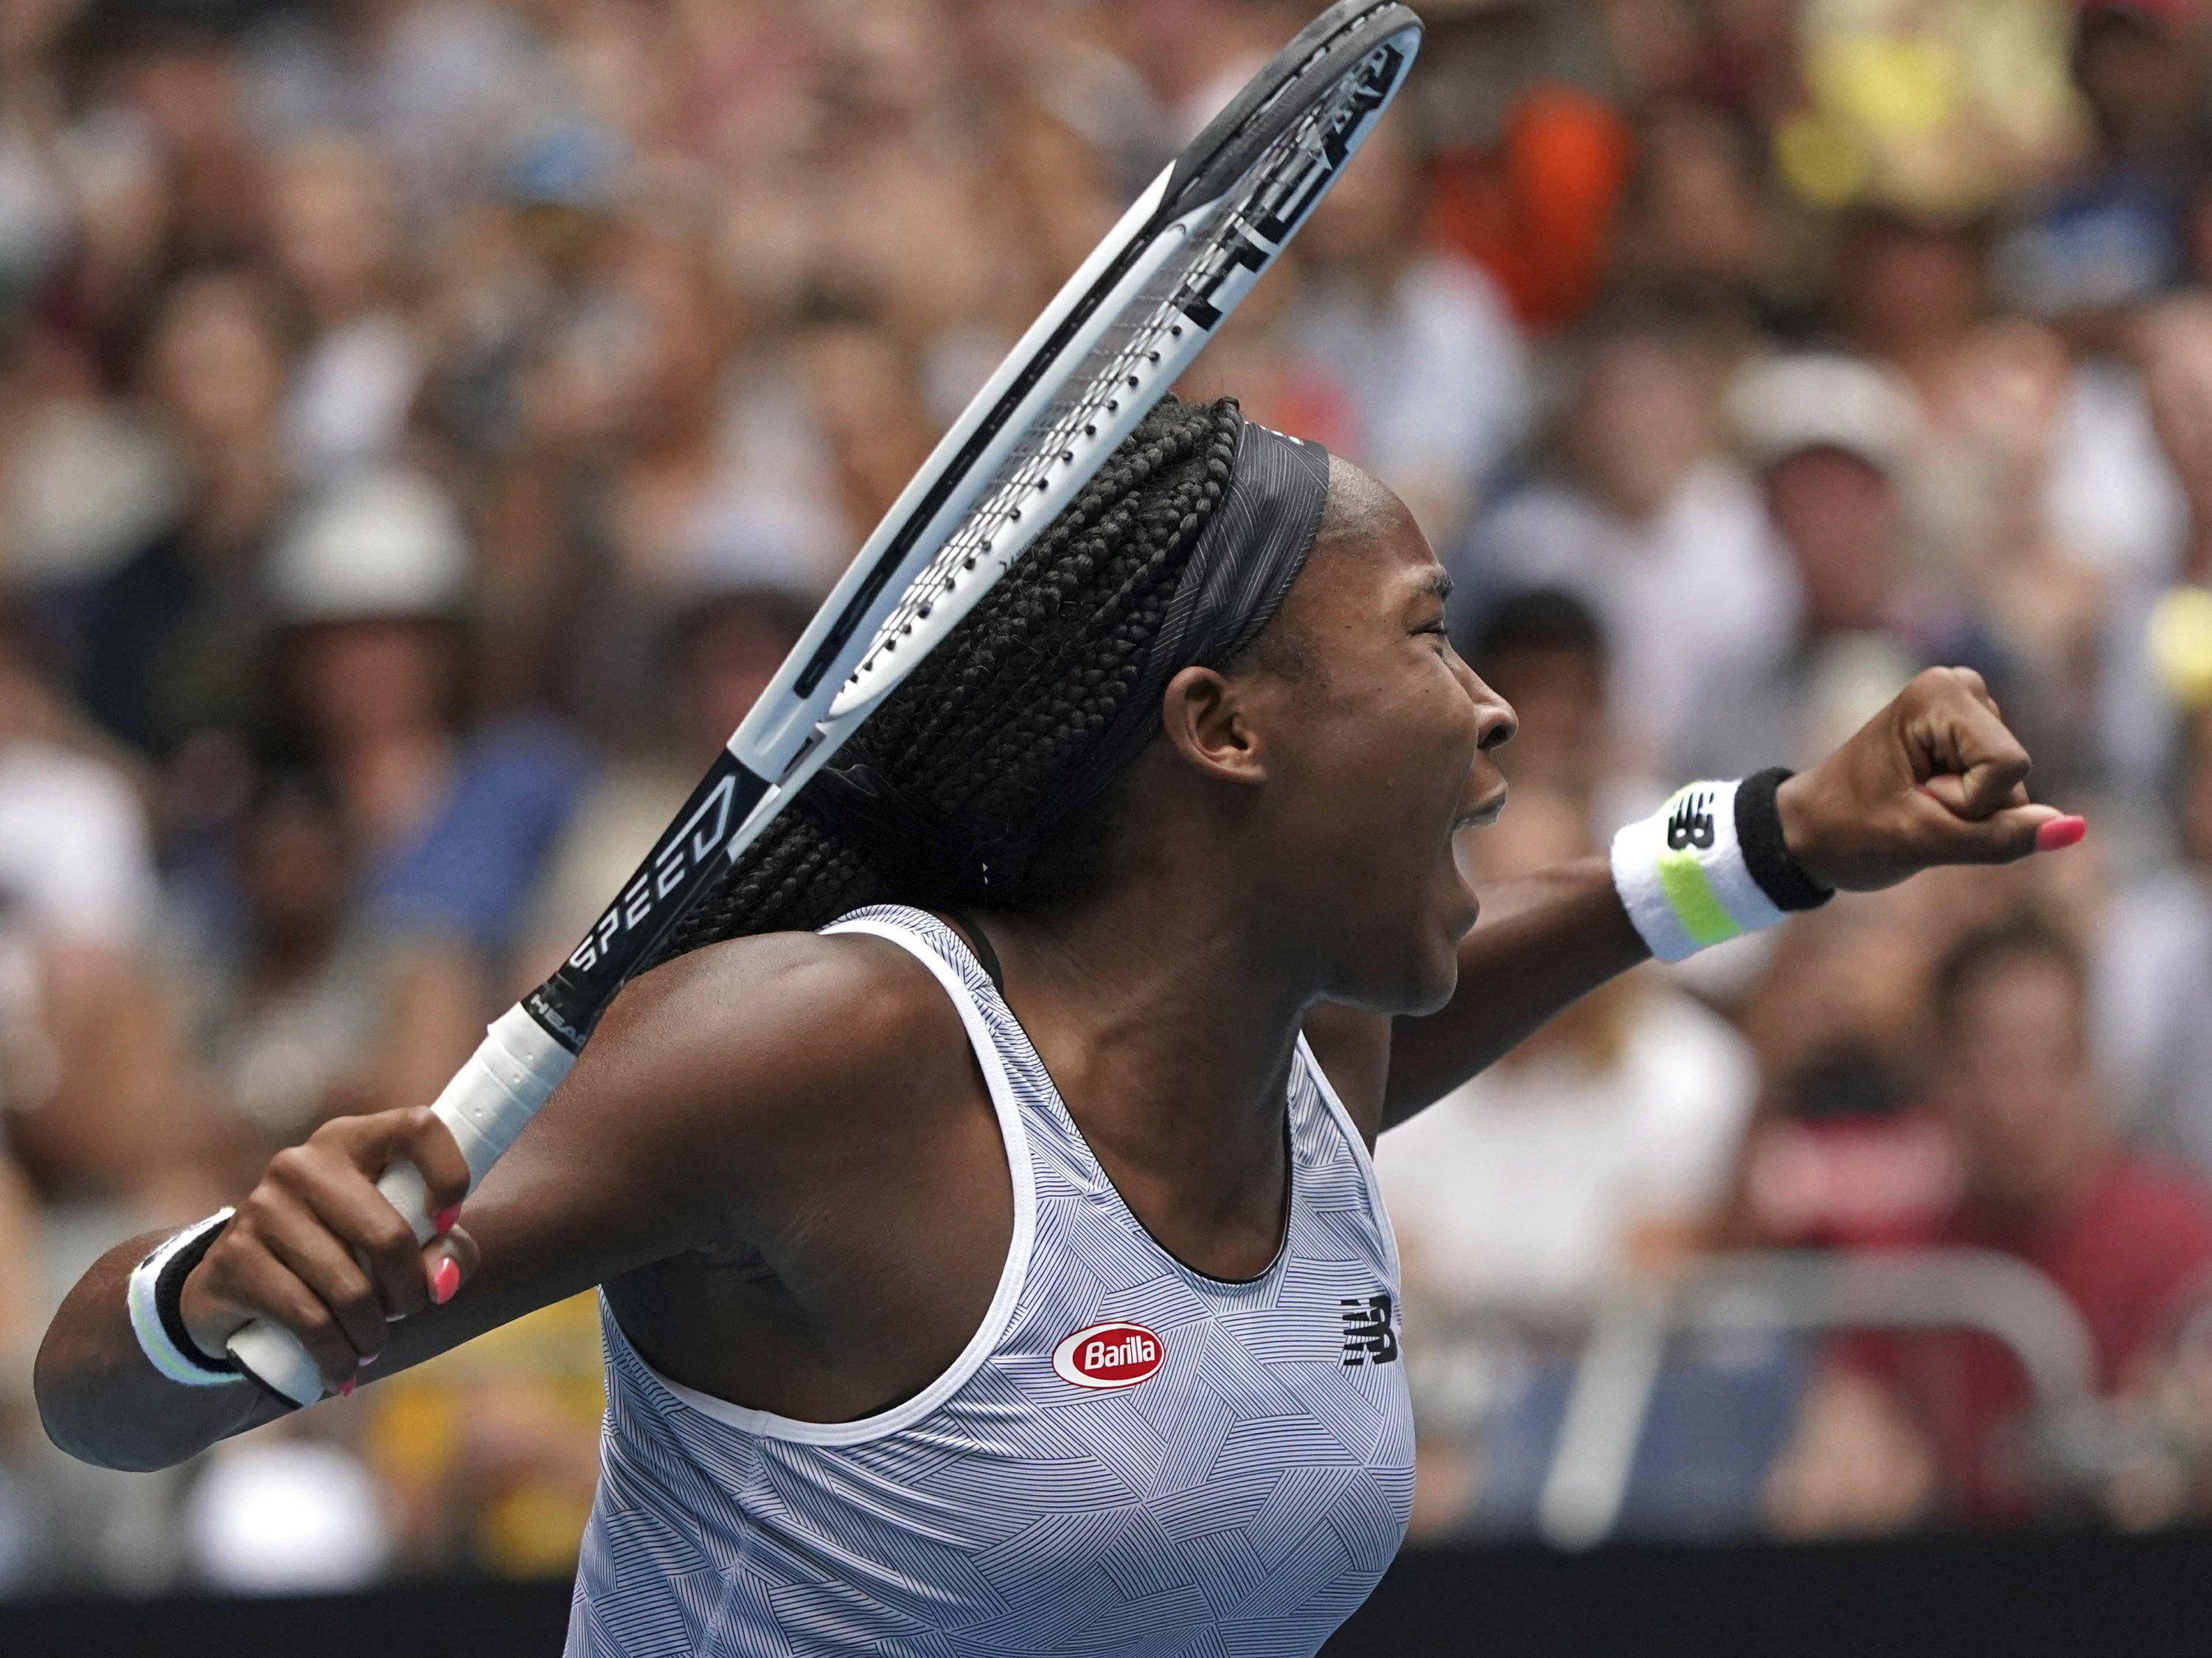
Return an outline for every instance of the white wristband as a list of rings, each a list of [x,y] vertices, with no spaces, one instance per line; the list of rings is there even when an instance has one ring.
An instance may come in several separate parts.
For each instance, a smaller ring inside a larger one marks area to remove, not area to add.
[[[142,1350],[154,1368],[170,1381],[189,1387],[229,1386],[245,1381],[244,1374],[228,1364],[183,1350],[171,1335],[160,1310],[159,1287],[163,1270],[176,1256],[225,1224],[235,1211],[228,1208],[169,1237],[134,1269],[128,1283],[127,1302],[130,1321]]]
[[[1612,844],[1611,867],[1615,887],[1634,925],[1658,960],[1677,962],[1710,946],[1776,924],[1785,916],[1753,877],[1737,836],[1736,781],[1694,783],[1677,791],[1656,814],[1620,829]]]

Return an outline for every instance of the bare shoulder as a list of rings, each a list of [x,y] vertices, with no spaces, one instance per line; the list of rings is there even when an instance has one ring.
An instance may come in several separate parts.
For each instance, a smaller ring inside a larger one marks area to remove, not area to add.
[[[1388,1077],[1393,1023],[1388,1017],[1340,1004],[1324,1003],[1310,1009],[1303,1026],[1304,1035],[1327,1079],[1371,1149],[1383,1125],[1383,1102]]]
[[[756,1145],[787,1127],[817,1141],[825,1128],[909,1111],[916,1099],[963,1092],[974,1070],[959,1015],[929,971],[900,947],[868,936],[782,933],[734,940],[695,950],[640,978],[618,997],[578,1063],[571,1090],[620,1096],[620,1106],[742,1133]]]

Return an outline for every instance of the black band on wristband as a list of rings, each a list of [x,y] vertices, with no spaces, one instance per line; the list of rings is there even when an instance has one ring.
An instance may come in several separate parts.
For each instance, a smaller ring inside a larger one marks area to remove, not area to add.
[[[213,1375],[237,1375],[240,1367],[227,1355],[219,1360],[210,1358],[190,1336],[181,1314],[180,1299],[183,1283],[226,1227],[212,1225],[164,1262],[155,1282],[155,1304],[164,1331],[178,1353],[191,1364]]]
[[[1787,769],[1777,767],[1756,774],[1740,782],[1734,800],[1738,844],[1747,871],[1774,905],[1785,912],[1803,911],[1821,906],[1833,896],[1832,889],[1822,887],[1808,877],[1788,850],[1780,820],[1777,798],[1779,785],[1794,774]]]

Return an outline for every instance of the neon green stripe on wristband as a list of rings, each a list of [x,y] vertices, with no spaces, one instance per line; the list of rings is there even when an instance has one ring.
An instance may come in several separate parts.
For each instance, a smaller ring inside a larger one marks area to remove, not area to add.
[[[1695,853],[1686,850],[1662,852],[1656,860],[1657,873],[1668,904],[1692,941],[1702,948],[1735,938],[1742,930],[1717,897]]]

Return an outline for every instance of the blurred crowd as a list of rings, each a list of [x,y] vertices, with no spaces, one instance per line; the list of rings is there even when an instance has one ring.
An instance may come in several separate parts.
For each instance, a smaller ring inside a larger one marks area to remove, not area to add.
[[[1589,851],[1682,780],[1813,761],[1929,663],[1978,668],[2038,758],[2037,795],[2089,815],[2087,848],[2011,869],[1935,875],[1607,988],[1382,1147],[1406,1265],[1428,1533],[1572,1536],[1571,1515],[1661,1534],[1805,1536],[1964,1523],[2168,1524],[2212,1509],[2212,14],[2203,0],[1421,0],[1431,40],[1407,99],[1185,386],[1355,459],[1402,493],[1454,572],[1461,648],[1521,712],[1511,809],[1464,855],[1487,878]],[[574,1302],[161,1478],[102,1477],[45,1448],[27,1405],[27,1356],[58,1289],[118,1235],[207,1213],[323,1118],[428,1098],[499,1009],[552,967],[630,869],[945,424],[1127,200],[1315,6],[1308,0],[11,0],[0,18],[0,1592],[65,1585],[331,1588],[422,1570],[562,1570],[596,1474],[597,1345],[592,1304]],[[1758,1300],[1717,1335],[1683,1315],[1716,1271],[1898,1268],[1895,1295]],[[1586,1429],[1632,1411],[1610,1501]]]

